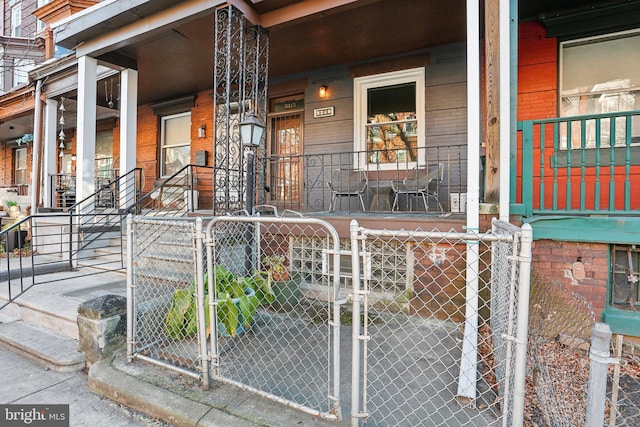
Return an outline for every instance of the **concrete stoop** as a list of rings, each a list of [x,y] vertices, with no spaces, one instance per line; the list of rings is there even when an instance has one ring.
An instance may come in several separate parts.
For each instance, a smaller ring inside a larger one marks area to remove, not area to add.
[[[78,342],[69,337],[20,320],[8,320],[4,317],[0,325],[0,345],[38,364],[44,368],[59,372],[71,372],[84,369],[86,365],[85,356],[77,350]]]
[[[127,362],[124,353],[118,353],[113,357],[93,364],[89,370],[88,381],[90,389],[101,396],[108,398],[145,414],[176,426],[279,426],[283,427],[326,426],[341,427],[351,425],[348,421],[335,422],[323,419],[249,392],[234,386],[213,381],[209,390],[204,390],[197,380],[144,361]]]

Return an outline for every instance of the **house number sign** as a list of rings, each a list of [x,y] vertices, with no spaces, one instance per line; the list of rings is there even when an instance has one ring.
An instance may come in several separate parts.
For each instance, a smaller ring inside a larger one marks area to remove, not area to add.
[[[318,108],[313,110],[314,114],[314,118],[320,118],[334,116],[335,112],[334,107],[332,106],[330,107]]]

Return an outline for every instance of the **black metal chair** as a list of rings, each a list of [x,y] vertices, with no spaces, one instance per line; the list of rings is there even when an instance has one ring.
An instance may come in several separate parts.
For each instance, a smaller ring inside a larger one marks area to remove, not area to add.
[[[367,173],[362,169],[336,169],[333,174],[330,181],[327,183],[331,193],[331,200],[329,210],[330,212],[334,210],[336,203],[338,197],[358,197],[363,211],[366,211],[363,197],[368,185]]]
[[[444,163],[441,163],[428,165],[424,168],[420,169],[416,167],[410,170],[402,181],[396,181],[392,182],[392,186],[394,197],[392,209],[394,211],[399,208],[399,199],[400,195],[406,195],[409,211],[412,211],[412,198],[417,197],[421,197],[425,207],[425,211],[429,211],[428,199],[431,198],[435,200],[440,212],[444,212],[442,205],[439,199],[439,192],[440,184],[443,180],[444,168]]]

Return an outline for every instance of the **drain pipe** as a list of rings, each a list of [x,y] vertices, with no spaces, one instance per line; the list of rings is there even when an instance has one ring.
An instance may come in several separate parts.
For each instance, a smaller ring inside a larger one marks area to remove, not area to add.
[[[31,185],[32,188],[30,206],[31,204],[31,214],[35,214],[36,212],[39,193],[40,157],[42,118],[42,104],[41,100],[42,88],[42,80],[38,80],[36,84],[34,106],[33,146],[33,151]]]

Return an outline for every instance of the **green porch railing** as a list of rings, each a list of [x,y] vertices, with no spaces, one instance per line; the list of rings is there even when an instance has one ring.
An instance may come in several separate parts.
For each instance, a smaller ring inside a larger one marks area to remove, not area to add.
[[[525,121],[518,122],[517,147],[512,147],[511,167],[512,181],[510,197],[513,212],[529,217],[536,215],[640,215],[640,110],[633,111]]]

